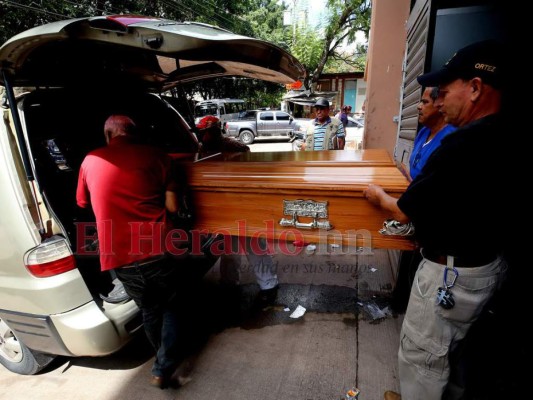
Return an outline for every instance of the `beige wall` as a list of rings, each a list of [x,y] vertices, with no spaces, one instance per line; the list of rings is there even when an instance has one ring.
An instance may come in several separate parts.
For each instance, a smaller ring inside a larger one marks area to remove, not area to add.
[[[393,119],[399,115],[400,105],[400,89],[403,76],[402,69],[406,39],[406,29],[405,25],[409,15],[410,0],[372,0],[371,30],[369,39],[368,60],[366,73],[367,87],[366,95],[367,100],[365,118],[364,148],[386,148],[392,157],[396,142],[398,125]]]

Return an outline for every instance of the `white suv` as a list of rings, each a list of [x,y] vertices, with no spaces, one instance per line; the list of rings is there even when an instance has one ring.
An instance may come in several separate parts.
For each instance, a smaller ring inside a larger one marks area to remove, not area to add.
[[[116,288],[113,276],[101,273],[97,255],[91,242],[78,243],[78,223],[89,221],[92,216],[81,215],[75,204],[75,190],[79,165],[87,152],[104,144],[103,123],[111,113],[128,113],[140,127],[145,141],[163,147],[170,153],[196,153],[198,144],[189,126],[172,105],[179,105],[179,99],[166,99],[161,94],[183,82],[206,77],[239,75],[282,83],[292,82],[303,74],[303,67],[288,53],[267,42],[241,36],[204,24],[119,15],[62,21],[31,29],[12,38],[0,48],[0,85],[5,87],[10,109],[3,109],[0,125],[0,241],[0,362],[9,370],[22,374],[35,374],[56,355],[79,356],[101,356],[118,350],[142,326],[137,307]],[[28,92],[16,97],[16,87],[30,88]]]

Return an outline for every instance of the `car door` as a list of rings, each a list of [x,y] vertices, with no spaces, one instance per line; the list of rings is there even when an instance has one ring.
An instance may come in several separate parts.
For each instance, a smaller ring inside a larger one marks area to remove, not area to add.
[[[293,119],[288,113],[280,111],[275,111],[276,125],[276,135],[287,136],[295,129],[294,126]]]
[[[260,112],[259,118],[257,123],[258,125],[258,136],[270,136],[277,135],[277,131],[276,122],[274,118],[274,113],[270,111]]]

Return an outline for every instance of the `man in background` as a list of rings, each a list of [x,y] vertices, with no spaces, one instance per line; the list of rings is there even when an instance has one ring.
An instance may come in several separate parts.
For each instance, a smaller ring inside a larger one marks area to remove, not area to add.
[[[310,151],[327,150],[343,150],[345,145],[345,131],[342,123],[339,119],[329,116],[330,106],[329,101],[324,98],[318,98],[314,105],[316,113],[316,117],[309,125],[306,134],[305,142],[302,145],[302,150]]]
[[[253,269],[260,292],[257,301],[259,307],[267,306],[275,302],[279,285],[278,279],[273,262],[272,255],[268,253],[267,241],[259,237],[258,245],[262,249],[254,249],[249,237],[231,236],[232,248],[225,251],[221,258],[220,264],[221,280],[224,285],[236,287],[240,282],[240,276],[242,265],[242,255],[239,251],[239,245],[244,250],[249,266]],[[250,147],[234,139],[222,135],[221,121],[215,116],[206,116],[200,120],[197,126],[201,143],[200,155],[206,156],[218,153],[249,152]]]

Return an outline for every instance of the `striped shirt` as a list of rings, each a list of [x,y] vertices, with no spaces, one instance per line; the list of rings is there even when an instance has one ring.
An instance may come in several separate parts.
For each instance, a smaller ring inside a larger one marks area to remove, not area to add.
[[[328,117],[324,124],[320,124],[316,118],[314,121],[314,150],[321,150],[329,148],[324,146],[324,141],[326,129],[326,126],[331,123],[331,117]],[[336,134],[337,138],[344,138],[345,136],[344,128],[342,124],[340,124]]]

